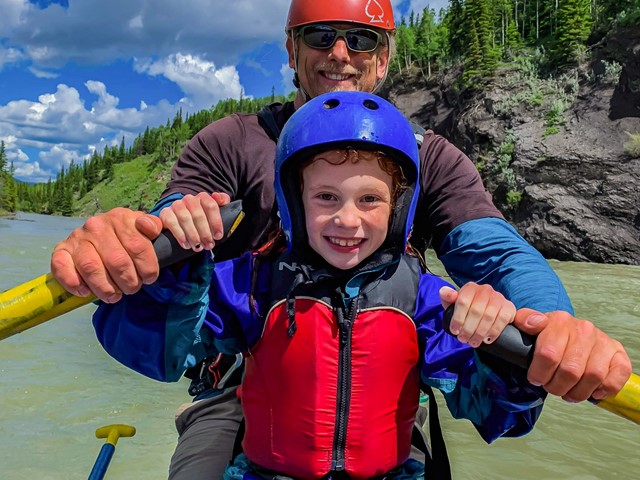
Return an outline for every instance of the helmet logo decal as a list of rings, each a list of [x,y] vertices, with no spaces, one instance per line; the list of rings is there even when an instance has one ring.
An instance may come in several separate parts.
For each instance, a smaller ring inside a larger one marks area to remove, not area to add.
[[[383,18],[385,14],[384,10],[380,4],[377,0],[369,0],[365,8],[365,13],[370,19],[370,23],[385,23]]]

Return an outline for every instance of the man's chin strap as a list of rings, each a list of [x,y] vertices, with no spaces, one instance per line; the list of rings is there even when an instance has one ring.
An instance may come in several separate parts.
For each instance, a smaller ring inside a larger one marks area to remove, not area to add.
[[[296,88],[300,91],[304,99],[304,103],[308,102],[311,98],[309,94],[305,90],[302,86],[297,72],[298,68],[297,48],[296,39],[297,41],[297,36],[294,30],[291,30],[287,33],[290,34],[293,48],[294,64],[294,72],[293,83]]]
[[[294,70],[293,83],[296,88],[302,93],[303,97],[305,103],[311,99],[310,95],[306,91],[300,82],[297,70],[298,64],[297,52],[296,37],[295,33],[292,30],[288,32],[291,36],[293,47],[294,64],[295,66]],[[371,93],[376,93],[382,86],[386,80],[388,73],[389,63],[390,59],[389,59],[383,76],[381,79],[377,80]],[[388,32],[384,32],[387,38],[387,48],[389,48],[391,40]]]

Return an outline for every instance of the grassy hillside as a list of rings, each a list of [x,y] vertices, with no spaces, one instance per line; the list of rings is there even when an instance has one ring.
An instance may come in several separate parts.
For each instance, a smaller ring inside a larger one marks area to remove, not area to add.
[[[113,179],[101,182],[84,196],[75,202],[74,209],[78,216],[88,216],[117,207],[126,207],[142,210],[149,210],[159,198],[169,180],[172,163],[159,163],[155,161],[155,155],[143,155],[125,163],[114,165]]]

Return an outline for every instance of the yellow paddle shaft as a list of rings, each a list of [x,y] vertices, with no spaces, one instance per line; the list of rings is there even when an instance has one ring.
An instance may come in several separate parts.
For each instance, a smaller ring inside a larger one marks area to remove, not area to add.
[[[0,294],[0,340],[16,334],[96,300],[94,294],[87,297],[77,297],[66,291],[50,273],[36,278],[30,281],[8,290]]]
[[[633,373],[622,389],[617,395],[595,402],[596,405],[607,410],[632,421],[640,426],[640,376]]]
[[[87,297],[77,297],[67,292],[51,274],[46,274],[4,292],[0,294],[0,341],[79,307],[97,300],[93,294]],[[164,230],[153,242],[153,247],[158,259],[160,268],[190,257],[196,253],[190,249],[182,249],[170,232]],[[221,244],[232,235],[244,217],[241,200],[236,200],[220,208],[220,213],[223,225],[224,237],[216,242],[217,246]]]

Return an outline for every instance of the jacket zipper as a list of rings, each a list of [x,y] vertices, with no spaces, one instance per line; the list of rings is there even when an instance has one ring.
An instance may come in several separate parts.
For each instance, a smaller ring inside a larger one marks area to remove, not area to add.
[[[334,433],[332,471],[344,471],[345,467],[344,451],[345,453],[347,427],[350,404],[351,380],[351,350],[352,328],[357,312],[357,304],[358,296],[350,302],[344,318],[344,302],[343,298],[340,299],[341,305],[337,307],[336,311],[340,336],[338,373],[337,405],[336,414],[336,427]]]

